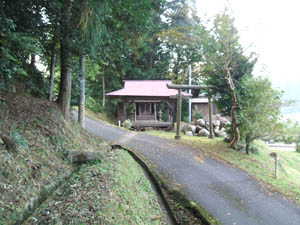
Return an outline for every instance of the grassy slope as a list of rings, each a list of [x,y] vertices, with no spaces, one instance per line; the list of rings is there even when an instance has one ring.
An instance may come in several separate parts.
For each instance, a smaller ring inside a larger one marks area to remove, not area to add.
[[[12,137],[17,144],[17,153],[11,152],[6,149],[0,138],[0,224],[12,224],[21,219],[24,211],[34,204],[34,201],[40,197],[45,197],[49,194],[45,190],[49,190],[70,175],[76,169],[65,159],[68,150],[73,149],[80,150],[93,149],[96,151],[102,142],[100,139],[88,133],[79,127],[76,123],[66,122],[62,119],[56,104],[38,99],[11,95],[0,91],[0,129],[2,133]],[[111,159],[108,159],[101,163],[84,167],[79,173],[79,175],[73,175],[71,181],[74,186],[66,184],[68,190],[72,190],[75,186],[83,191],[74,195],[70,192],[60,200],[63,201],[70,199],[74,207],[81,208],[81,204],[85,201],[86,191],[85,187],[86,183],[81,181],[87,174],[91,174],[95,171],[93,183],[95,187],[98,185],[105,185],[105,191],[98,194],[103,194],[102,198],[110,198],[115,188],[119,186],[119,190],[115,195],[116,203],[107,208],[107,213],[100,216],[104,221],[109,220],[105,215],[109,215],[117,221],[123,219],[124,209],[128,202],[133,202],[132,198],[127,198],[126,193],[121,190],[129,191],[128,187],[122,186],[124,182],[114,174],[110,174],[112,182],[101,183],[102,176],[101,168],[106,168],[107,172],[113,167],[124,174],[132,170],[136,171],[136,164],[132,161],[125,165],[126,162],[131,160],[122,154],[118,154]],[[160,215],[159,206],[156,198],[149,190],[149,184],[137,186],[134,191],[143,193],[138,202],[141,208],[147,205],[150,218]],[[84,209],[79,212],[83,217],[87,217],[94,209],[86,205],[82,205]],[[134,217],[139,217],[140,212],[134,207],[127,216],[134,220]],[[128,182],[132,182],[136,184],[136,178],[127,175]],[[67,221],[69,214],[63,215],[61,219]],[[140,177],[143,183],[147,183],[145,178]],[[43,213],[47,213],[49,211],[46,206]],[[95,199],[100,196],[91,195]],[[153,212],[149,208],[153,208]]]
[[[255,142],[259,149],[259,153],[248,156],[244,153],[229,148],[226,143],[224,143],[222,139],[216,138],[212,140],[204,137],[191,137],[183,135],[180,141],[181,142],[187,145],[191,145],[198,148],[200,153],[204,153],[212,157],[226,162],[236,167],[246,171],[264,184],[269,190],[276,191],[293,200],[300,204],[300,157],[299,153],[293,152],[278,152],[281,166],[279,170],[279,178],[274,180],[274,159],[268,155],[272,152],[263,142]],[[174,139],[175,132],[152,131],[148,131],[149,134],[169,139]]]

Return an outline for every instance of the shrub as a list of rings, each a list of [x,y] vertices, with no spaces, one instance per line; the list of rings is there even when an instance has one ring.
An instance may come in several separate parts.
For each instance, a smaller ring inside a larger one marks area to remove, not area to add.
[[[203,119],[204,117],[204,115],[202,111],[197,109],[193,112],[192,116],[194,120]]]
[[[131,121],[128,119],[124,121],[123,120],[122,126],[125,128],[130,129],[132,125]]]
[[[188,116],[184,116],[183,119],[183,120],[185,123],[189,123],[189,117]]]

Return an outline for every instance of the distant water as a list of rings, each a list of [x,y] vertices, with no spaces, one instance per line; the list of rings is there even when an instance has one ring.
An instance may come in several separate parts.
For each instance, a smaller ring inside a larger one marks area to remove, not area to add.
[[[288,119],[295,120],[300,122],[300,112],[296,113],[294,113],[282,114],[283,118],[283,119],[287,120]]]

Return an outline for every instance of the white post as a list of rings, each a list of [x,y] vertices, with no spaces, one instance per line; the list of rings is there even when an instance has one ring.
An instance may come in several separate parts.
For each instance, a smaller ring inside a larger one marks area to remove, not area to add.
[[[192,100],[193,99],[189,98],[189,123],[193,122],[192,121]],[[189,68],[189,85],[191,85],[191,81],[192,67],[190,63]],[[190,88],[188,93],[191,95],[192,92]]]

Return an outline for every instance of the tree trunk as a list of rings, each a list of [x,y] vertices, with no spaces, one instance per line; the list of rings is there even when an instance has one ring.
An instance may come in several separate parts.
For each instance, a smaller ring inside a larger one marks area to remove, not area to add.
[[[232,122],[233,138],[230,144],[230,147],[234,147],[238,142],[240,139],[240,135],[238,127],[237,114],[236,115],[237,105],[237,98],[235,92],[235,88],[229,70],[227,70],[227,74],[226,77],[231,94],[232,98],[232,102],[231,111]]]
[[[50,87],[48,100],[51,101],[52,101],[53,95],[54,79],[55,71],[56,55],[56,48],[55,50],[56,43],[54,39],[53,45],[51,50],[51,54],[50,71]]]
[[[31,60],[30,64],[33,68],[34,66],[35,68],[36,56],[35,54],[31,54]]]
[[[70,120],[70,112],[71,92],[71,84],[72,80],[71,67],[72,60],[71,47],[72,40],[71,39],[71,26],[70,21],[72,5],[72,0],[64,0],[64,6],[62,10],[61,29],[62,36],[61,39],[61,78],[59,94],[59,104],[63,115],[66,120]]]
[[[296,143],[296,152],[300,153],[300,144],[298,143]]]
[[[249,151],[250,143],[249,137],[247,134],[245,139],[246,145],[246,154],[249,155]]]
[[[148,52],[147,59],[147,70],[149,70],[153,68],[153,54],[151,51],[149,54]]]
[[[105,75],[103,71],[102,80],[102,105],[104,108],[105,104]]]
[[[82,127],[85,127],[85,91],[85,55],[81,55],[79,59],[80,69],[80,74],[79,78],[80,82],[80,89],[79,104],[78,121]]]
[[[246,154],[249,155],[249,150],[250,144],[248,143],[246,143]]]
[[[181,118],[182,102],[182,90],[180,89],[178,89],[177,104],[177,119],[176,123],[177,121],[176,128],[176,134],[175,139],[179,140],[180,138],[181,140],[180,131],[180,126]]]

